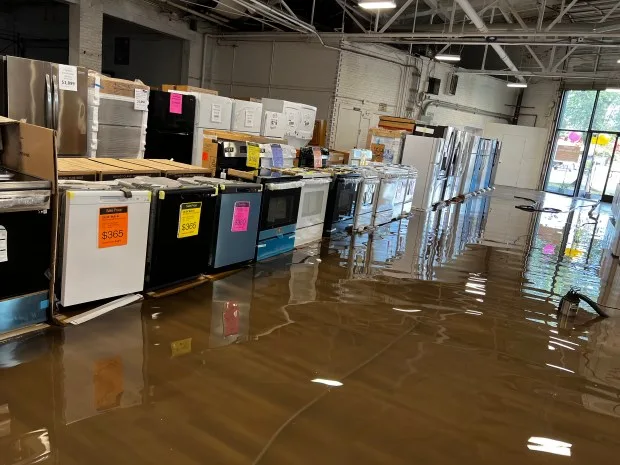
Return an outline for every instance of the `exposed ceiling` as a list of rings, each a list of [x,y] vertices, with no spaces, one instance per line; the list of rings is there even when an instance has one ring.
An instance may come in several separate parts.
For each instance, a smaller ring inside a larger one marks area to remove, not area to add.
[[[620,40],[620,0],[395,0],[397,8],[389,10],[370,11],[360,8],[356,0],[155,0],[162,4],[216,24],[227,38],[251,38],[255,40],[272,40],[277,37],[308,39],[330,42],[345,39],[351,42],[386,43],[432,57],[441,50],[461,54],[464,72],[510,76],[519,80],[530,77],[615,80],[619,78]]]

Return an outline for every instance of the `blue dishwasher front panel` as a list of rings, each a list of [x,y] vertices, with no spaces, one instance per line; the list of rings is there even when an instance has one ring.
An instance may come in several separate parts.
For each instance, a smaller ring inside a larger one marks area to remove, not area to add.
[[[219,219],[214,259],[212,266],[216,269],[254,260],[258,233],[258,225],[260,217],[262,195],[261,191],[252,193],[221,193],[219,201]]]

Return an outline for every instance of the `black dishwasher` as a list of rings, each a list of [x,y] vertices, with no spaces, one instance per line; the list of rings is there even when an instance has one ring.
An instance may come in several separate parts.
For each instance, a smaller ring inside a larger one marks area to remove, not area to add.
[[[134,187],[150,189],[153,193],[151,208],[145,277],[145,290],[152,290],[192,279],[207,271],[214,230],[217,195],[217,189],[205,185],[187,186],[175,180],[164,178],[138,177],[139,178],[123,179],[120,183]]]

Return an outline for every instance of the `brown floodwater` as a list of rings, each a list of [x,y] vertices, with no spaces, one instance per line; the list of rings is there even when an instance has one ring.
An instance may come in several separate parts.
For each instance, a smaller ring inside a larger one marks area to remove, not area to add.
[[[617,261],[606,252],[609,207],[590,212],[590,203],[547,194],[543,204],[561,209],[562,213],[528,213],[513,207],[531,202],[514,198],[516,191],[500,189],[442,210],[391,223],[370,234],[351,236],[342,234],[311,247],[242,270],[223,279],[169,297],[142,301],[75,327],[55,328],[0,345],[0,465],[32,463],[81,464],[288,464],[614,464],[620,456],[620,317],[620,274]],[[605,305],[612,317],[602,321],[584,304],[574,320],[560,321],[555,311],[560,297],[572,286]]]

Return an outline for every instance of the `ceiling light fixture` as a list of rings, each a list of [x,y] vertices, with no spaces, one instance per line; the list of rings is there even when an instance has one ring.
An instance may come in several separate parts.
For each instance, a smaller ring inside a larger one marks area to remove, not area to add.
[[[436,54],[434,58],[439,61],[459,62],[461,58],[460,55],[452,54],[447,54],[441,53],[443,54]]]
[[[361,1],[357,3],[359,7],[370,10],[373,9],[375,10],[380,9],[391,9],[396,8],[396,4],[392,1]]]
[[[341,382],[334,380],[318,378],[312,380],[312,382],[326,385],[332,387],[339,387],[343,385]]]
[[[514,88],[526,88],[528,87],[527,83],[515,82],[508,82],[507,85],[507,87]]]
[[[605,91],[608,92],[620,93],[620,88],[614,87],[608,87],[610,88],[606,88]]]

